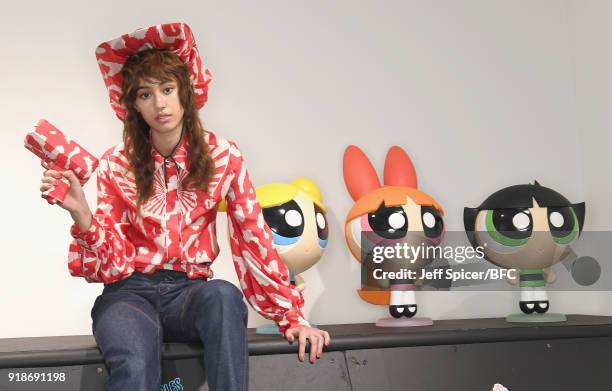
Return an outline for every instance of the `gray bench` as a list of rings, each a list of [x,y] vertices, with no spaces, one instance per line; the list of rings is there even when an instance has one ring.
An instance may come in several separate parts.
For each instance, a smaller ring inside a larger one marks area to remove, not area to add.
[[[588,390],[612,388],[612,370],[608,369],[612,353],[612,317],[571,315],[567,322],[535,325],[510,324],[499,318],[436,321],[433,326],[398,329],[378,328],[371,324],[320,325],[330,333],[333,341],[316,365],[297,362],[297,343],[290,345],[279,336],[259,335],[249,328],[250,390],[331,390],[335,391],[366,390],[370,391],[401,390],[491,390],[494,383],[501,383],[511,391],[526,390]],[[42,390],[89,391],[104,390],[107,373],[100,353],[92,336],[52,337],[0,339],[0,390]],[[166,343],[163,352],[164,391],[193,390],[207,390],[202,362],[202,346],[198,344]],[[16,376],[25,377],[25,381],[15,381]],[[38,373],[38,381],[33,380]]]

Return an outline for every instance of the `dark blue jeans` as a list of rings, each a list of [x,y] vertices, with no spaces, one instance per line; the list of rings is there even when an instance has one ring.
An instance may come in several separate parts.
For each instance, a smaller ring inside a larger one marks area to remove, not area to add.
[[[247,312],[242,293],[232,284],[223,280],[189,280],[184,273],[161,270],[151,275],[136,272],[127,279],[106,286],[95,302],[91,312],[93,323],[93,333],[109,370],[108,391],[159,391],[161,380],[161,352],[162,342],[202,342],[204,349],[204,363],[207,373],[210,391],[248,390],[248,351],[246,334]]]

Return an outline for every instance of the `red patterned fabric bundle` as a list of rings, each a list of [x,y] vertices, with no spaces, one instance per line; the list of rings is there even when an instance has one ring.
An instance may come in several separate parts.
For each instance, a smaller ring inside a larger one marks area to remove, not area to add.
[[[43,119],[37,123],[34,130],[28,133],[25,138],[24,146],[41,159],[41,164],[46,168],[58,171],[72,170],[79,179],[80,183],[84,185],[97,168],[98,164],[98,159],[85,150],[77,143],[65,137],[63,133],[47,121]],[[67,179],[62,177],[55,186],[42,193],[42,197],[46,199],[50,204],[54,204],[58,202],[62,203],[69,188],[69,183]]]

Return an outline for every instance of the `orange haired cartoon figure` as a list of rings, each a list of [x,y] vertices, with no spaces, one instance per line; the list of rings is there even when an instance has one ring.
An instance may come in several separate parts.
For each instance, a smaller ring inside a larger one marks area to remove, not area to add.
[[[415,290],[423,269],[433,261],[429,251],[410,252],[413,256],[404,256],[407,252],[398,251],[391,258],[385,251],[385,260],[376,259],[377,249],[405,249],[409,246],[414,247],[439,246],[444,234],[443,211],[439,204],[429,195],[418,190],[416,172],[408,155],[398,146],[391,147],[386,155],[384,171],[384,184],[381,186],[377,173],[368,159],[360,148],[350,145],[345,151],[343,161],[343,174],[347,189],[355,203],[347,215],[345,222],[345,240],[352,254],[362,265],[362,289],[358,291],[361,298],[369,303],[389,306],[390,318],[384,318],[377,321],[377,326],[390,327],[419,326],[432,324],[431,319],[414,317],[417,311]]]

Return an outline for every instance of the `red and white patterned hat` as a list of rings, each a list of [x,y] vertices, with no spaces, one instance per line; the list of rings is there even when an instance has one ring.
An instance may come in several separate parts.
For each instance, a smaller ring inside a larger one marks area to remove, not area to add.
[[[194,90],[195,103],[198,109],[204,106],[207,99],[208,85],[212,78],[210,71],[203,65],[191,30],[188,25],[181,23],[168,23],[140,29],[99,45],[95,53],[104,81],[109,92],[111,107],[122,121],[125,116],[125,108],[121,105],[120,100],[122,93],[122,84],[121,69],[128,57],[137,52],[153,48],[170,50],[179,56],[189,67]]]

